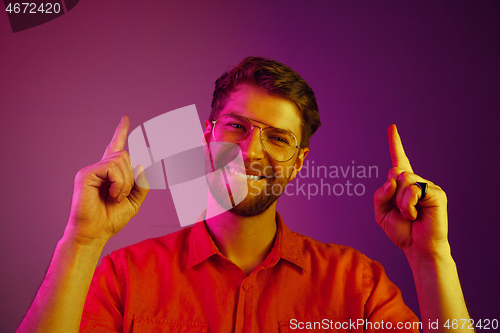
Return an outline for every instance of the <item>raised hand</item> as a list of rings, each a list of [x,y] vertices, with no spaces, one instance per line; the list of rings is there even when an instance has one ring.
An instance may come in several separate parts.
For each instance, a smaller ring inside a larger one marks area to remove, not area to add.
[[[107,147],[101,161],[80,170],[76,176],[69,223],[66,228],[65,236],[84,244],[96,241],[106,241],[120,231],[138,211],[149,190],[149,185],[144,175],[142,166],[136,167],[137,182],[135,182],[130,157],[124,148],[130,124],[129,116],[123,116],[110,143]]]
[[[401,140],[395,125],[390,125],[388,131],[389,146],[393,168],[389,170],[387,182],[375,192],[374,199],[376,221],[384,230],[393,243],[402,249],[407,256],[435,256],[449,250],[447,235],[448,222],[447,215],[447,200],[445,192],[438,186],[413,173],[413,170],[403,148]],[[427,195],[420,201],[422,192],[415,182],[424,182],[428,184]]]

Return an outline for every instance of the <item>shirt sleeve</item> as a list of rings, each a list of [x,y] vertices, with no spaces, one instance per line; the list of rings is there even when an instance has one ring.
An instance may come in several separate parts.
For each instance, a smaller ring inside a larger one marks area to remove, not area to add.
[[[80,332],[123,332],[123,297],[117,276],[117,265],[108,255],[102,259],[101,265],[96,270],[93,277],[86,300],[80,327]]]
[[[365,265],[363,275],[363,291],[365,295],[366,302],[364,311],[365,325],[365,332],[397,331],[400,332],[419,332],[420,322],[418,318],[406,305],[403,300],[402,295],[398,287],[389,280],[382,265],[375,261],[368,259]]]

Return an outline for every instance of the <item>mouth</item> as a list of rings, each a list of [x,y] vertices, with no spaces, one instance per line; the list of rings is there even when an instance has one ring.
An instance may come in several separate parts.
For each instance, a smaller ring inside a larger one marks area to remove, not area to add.
[[[226,165],[226,170],[228,170],[231,174],[241,178],[247,179],[251,180],[256,181],[267,178],[268,177],[256,175],[252,175],[246,174],[237,170],[237,169],[230,167]]]

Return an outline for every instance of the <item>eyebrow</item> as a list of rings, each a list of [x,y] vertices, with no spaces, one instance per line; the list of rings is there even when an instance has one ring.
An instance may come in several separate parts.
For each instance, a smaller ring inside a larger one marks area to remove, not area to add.
[[[290,129],[285,128],[281,127],[277,127],[273,125],[268,124],[264,122],[250,118],[244,115],[240,114],[235,110],[231,109],[232,110],[227,110],[228,113],[223,113],[226,114],[230,114],[245,117],[251,120],[264,125],[282,130],[284,130],[295,135]],[[219,114],[219,116],[223,115],[224,114]]]

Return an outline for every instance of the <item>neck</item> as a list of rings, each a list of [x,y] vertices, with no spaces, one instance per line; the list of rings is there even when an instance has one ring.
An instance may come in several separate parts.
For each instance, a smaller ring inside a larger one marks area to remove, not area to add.
[[[260,215],[248,217],[237,215],[228,211],[210,218],[206,219],[207,228],[219,250],[225,256],[238,266],[248,275],[258,266],[263,262],[271,250],[273,246],[277,228],[275,220],[276,210],[276,202]]]

